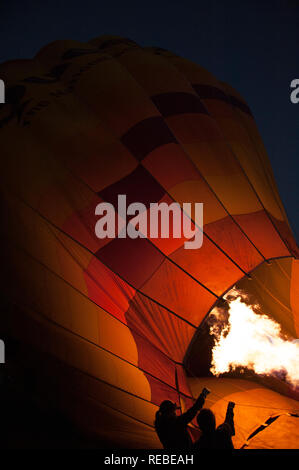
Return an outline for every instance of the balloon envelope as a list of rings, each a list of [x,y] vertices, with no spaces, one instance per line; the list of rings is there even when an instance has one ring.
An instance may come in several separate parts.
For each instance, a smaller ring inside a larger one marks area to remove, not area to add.
[[[236,434],[235,447],[250,446],[249,435],[274,414],[281,416],[274,426],[287,419],[288,433],[260,433],[262,440],[252,440],[253,446],[280,448],[298,446],[299,438],[296,417],[284,414],[298,411],[298,401],[252,381],[233,378],[190,377],[185,367],[192,349],[196,351],[197,330],[220,297],[238,282],[255,296],[294,339],[299,335],[298,318],[298,250],[277,190],[269,161],[249,107],[238,93],[196,64],[162,49],[142,47],[130,40],[116,37],[101,37],[85,43],[74,41],[57,41],[43,48],[33,60],[11,61],[0,66],[0,73],[7,86],[7,103],[0,108],[2,210],[6,221],[2,244],[3,288],[12,304],[11,312],[4,319],[12,336],[34,349],[30,364],[37,370],[41,389],[77,423],[95,433],[105,442],[124,447],[160,447],[152,424],[158,406],[165,398],[174,401],[186,409],[204,385],[213,391],[207,403],[215,412],[218,420],[224,419],[227,401],[235,401]],[[203,246],[197,250],[185,250],[183,238],[131,238],[100,239],[95,236],[95,206],[101,202],[108,202],[116,206],[118,194],[126,194],[128,203],[142,202],[148,210],[150,203],[204,203]]]

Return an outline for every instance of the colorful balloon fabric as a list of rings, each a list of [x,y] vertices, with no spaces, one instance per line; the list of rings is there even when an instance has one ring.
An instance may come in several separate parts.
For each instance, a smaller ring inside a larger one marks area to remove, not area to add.
[[[94,433],[107,445],[137,448],[161,448],[153,426],[155,414],[162,399],[172,399],[184,409],[191,405],[203,385],[212,390],[206,402],[216,413],[217,423],[223,420],[228,400],[235,401],[236,448],[298,448],[299,438],[298,422],[299,405],[296,399],[252,381],[232,377],[191,377],[184,360],[198,328],[221,296],[236,284],[250,292],[293,338],[299,337],[299,253],[277,190],[269,160],[249,107],[238,93],[198,65],[163,49],[143,47],[128,39],[106,36],[83,43],[72,41],[56,41],[43,48],[33,59],[7,62],[0,66],[0,75],[7,85],[6,102],[0,109],[2,219],[4,223],[1,259],[3,269],[2,290],[12,306],[2,317],[12,336],[32,349],[31,365],[38,373],[40,393],[46,394],[80,426]],[[118,194],[126,194],[128,203],[140,201],[148,208],[154,202],[202,202],[204,209],[203,246],[196,250],[184,250],[184,240],[172,238],[100,239],[95,236],[95,206],[101,202],[109,202],[116,207]],[[250,436],[271,417],[278,417],[273,423],[257,434]],[[194,437],[199,433],[193,424],[190,429]]]

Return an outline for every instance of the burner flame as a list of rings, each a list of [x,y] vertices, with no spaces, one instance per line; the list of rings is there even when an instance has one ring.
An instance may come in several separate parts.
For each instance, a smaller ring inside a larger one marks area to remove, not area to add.
[[[210,333],[215,339],[215,344],[212,350],[212,364],[211,371],[215,376],[235,370],[237,368],[253,370],[256,374],[282,378],[295,389],[299,386],[299,340],[293,340],[283,335],[279,324],[268,316],[261,312],[260,306],[256,304],[251,305],[248,296],[241,291],[234,288],[224,296],[226,302],[221,306],[214,309],[211,313],[211,320]]]

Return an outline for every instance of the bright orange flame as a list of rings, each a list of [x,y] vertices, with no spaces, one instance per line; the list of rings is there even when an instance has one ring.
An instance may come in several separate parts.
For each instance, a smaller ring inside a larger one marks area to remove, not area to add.
[[[278,375],[283,374],[285,380],[295,387],[299,387],[299,345],[297,340],[291,340],[282,336],[280,325],[266,315],[254,312],[259,309],[259,305],[249,305],[248,297],[236,289],[232,289],[225,297],[228,303],[228,320],[223,328],[219,327],[222,314],[221,308],[215,308],[212,313],[215,320],[209,331],[214,336],[216,341],[212,353],[212,363],[211,372],[216,376],[239,367],[253,370],[256,374],[265,375]]]

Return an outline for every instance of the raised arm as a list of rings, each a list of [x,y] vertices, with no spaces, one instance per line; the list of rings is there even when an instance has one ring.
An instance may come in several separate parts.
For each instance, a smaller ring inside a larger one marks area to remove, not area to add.
[[[204,388],[192,407],[191,407],[185,412],[181,415],[177,417],[178,422],[182,424],[186,425],[194,419],[198,411],[203,407],[205,400],[206,396],[209,392],[209,390],[205,388]]]
[[[235,435],[234,418],[234,408],[235,404],[233,402],[229,402],[227,408],[225,423],[228,424],[231,430],[231,435],[233,436]]]

